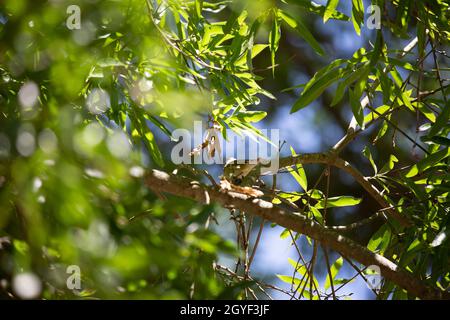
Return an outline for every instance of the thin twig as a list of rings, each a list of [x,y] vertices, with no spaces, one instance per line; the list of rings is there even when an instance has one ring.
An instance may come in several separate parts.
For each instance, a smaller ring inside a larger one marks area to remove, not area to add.
[[[331,173],[330,166],[327,166],[327,177],[326,190],[324,204],[324,209],[323,222],[324,226],[328,225],[327,224],[327,214],[328,202],[329,192]],[[331,287],[332,292],[333,300],[336,300],[336,296],[334,286],[330,265],[328,254],[326,246],[322,246],[326,262],[327,269]]]

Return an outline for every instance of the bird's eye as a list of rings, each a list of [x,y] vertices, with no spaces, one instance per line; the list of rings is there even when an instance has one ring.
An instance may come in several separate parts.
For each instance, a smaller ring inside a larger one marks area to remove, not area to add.
[[[242,179],[240,178],[234,178],[233,180],[233,184],[238,185],[240,185],[242,183]]]

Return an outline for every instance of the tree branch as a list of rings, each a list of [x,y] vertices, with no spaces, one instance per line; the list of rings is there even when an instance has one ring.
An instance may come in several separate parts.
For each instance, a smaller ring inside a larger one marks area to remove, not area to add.
[[[450,299],[450,293],[428,286],[411,274],[401,269],[394,263],[382,256],[372,252],[366,248],[339,234],[320,225],[300,214],[280,209],[271,203],[257,198],[252,198],[242,194],[224,191],[211,186],[205,186],[191,180],[156,170],[152,170],[147,174],[145,181],[148,187],[154,191],[170,193],[175,195],[192,199],[200,203],[205,203],[208,199],[228,208],[235,208],[270,221],[289,229],[306,235],[342,254],[355,260],[365,265],[376,265],[380,267],[382,276],[408,291],[409,293],[422,299]]]
[[[321,153],[299,154],[295,156],[281,158],[279,163],[280,167],[287,167],[299,164],[307,164],[320,163],[330,165],[338,168],[350,174],[369,194],[373,198],[379,203],[382,208],[390,208],[385,211],[405,227],[411,226],[412,224],[408,218],[402,215],[383,198],[380,191],[365,177],[355,168],[351,166],[348,162],[336,156],[333,152],[328,153]]]

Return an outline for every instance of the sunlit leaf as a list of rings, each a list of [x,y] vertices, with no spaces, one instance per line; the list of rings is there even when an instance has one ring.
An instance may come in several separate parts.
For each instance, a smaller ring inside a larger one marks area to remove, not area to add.
[[[330,271],[332,280],[335,286],[337,283],[335,282],[335,278],[339,272],[343,264],[343,259],[344,258],[340,257],[330,266]],[[331,285],[330,276],[327,274],[326,280],[324,285],[324,289],[327,290],[330,286]]]
[[[450,148],[445,148],[443,149],[438,151],[426,157],[413,166],[412,167],[406,174],[406,177],[409,178],[413,177],[418,174],[421,173],[450,155]]]
[[[339,3],[339,0],[328,0],[323,18],[324,23],[328,21],[333,15],[336,11],[336,9]]]
[[[306,174],[302,164],[296,164],[295,169],[291,168],[288,168],[288,170],[294,178],[297,181],[304,191],[307,191],[308,184]],[[296,156],[297,155],[295,151],[291,145],[290,149],[292,156]]]
[[[326,203],[327,207],[337,207],[354,206],[360,203],[361,199],[350,196],[341,196],[337,197],[331,197],[327,199]],[[323,209],[325,205],[325,200],[321,200],[314,206],[318,209]]]
[[[352,0],[352,20],[354,28],[357,34],[360,35],[361,27],[361,25],[364,21],[364,8],[363,1],[361,0]]]

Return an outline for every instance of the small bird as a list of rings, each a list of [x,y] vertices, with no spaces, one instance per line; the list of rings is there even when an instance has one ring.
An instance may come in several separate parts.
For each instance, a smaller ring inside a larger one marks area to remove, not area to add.
[[[261,174],[261,162],[259,158],[255,160],[238,160],[234,158],[229,158],[225,164],[223,178],[235,185],[243,185],[250,186],[258,182]]]

